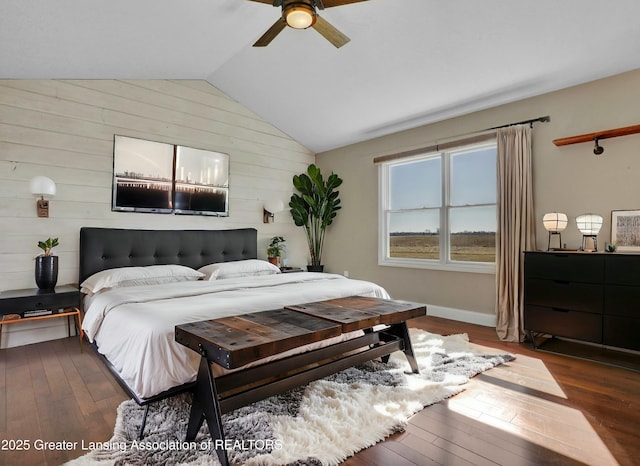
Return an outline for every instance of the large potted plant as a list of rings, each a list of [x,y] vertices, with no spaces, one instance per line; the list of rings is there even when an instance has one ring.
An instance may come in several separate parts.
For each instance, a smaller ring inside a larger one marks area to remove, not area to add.
[[[57,282],[58,272],[58,256],[53,255],[52,250],[55,247],[59,245],[58,238],[49,238],[45,241],[38,241],[38,247],[42,249],[43,253],[35,258],[35,278],[38,288],[45,290],[53,290]]]
[[[299,192],[292,194],[289,205],[292,217],[296,225],[304,228],[308,244],[311,264],[307,267],[309,271],[323,271],[323,265],[321,261],[326,229],[333,221],[341,207],[339,193],[336,189],[342,184],[343,180],[333,173],[325,180],[319,168],[313,164],[308,167],[307,172],[293,177],[293,186]]]

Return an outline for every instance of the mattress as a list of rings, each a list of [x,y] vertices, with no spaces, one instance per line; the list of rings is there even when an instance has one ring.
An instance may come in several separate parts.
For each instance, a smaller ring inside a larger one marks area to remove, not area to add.
[[[82,326],[89,340],[95,343],[99,352],[107,358],[131,390],[141,399],[149,398],[169,389],[195,380],[200,357],[197,353],[176,342],[174,338],[174,326],[185,323],[280,308],[284,306],[357,295],[389,299],[388,293],[380,286],[367,281],[348,279],[340,275],[321,273],[291,273],[217,280],[182,282],[157,285],[135,286],[111,289],[84,299],[85,314]],[[349,338],[349,333],[322,343],[329,344]],[[310,346],[301,350],[314,349]]]

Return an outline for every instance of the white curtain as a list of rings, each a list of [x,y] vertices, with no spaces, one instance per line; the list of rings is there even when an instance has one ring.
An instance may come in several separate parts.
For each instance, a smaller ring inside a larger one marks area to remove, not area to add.
[[[498,214],[496,265],[497,299],[496,307],[497,317],[496,331],[500,339],[506,341],[519,342],[524,340],[523,316],[524,294],[524,251],[535,248],[535,217],[533,208],[531,129],[530,125],[515,125],[497,130]]]

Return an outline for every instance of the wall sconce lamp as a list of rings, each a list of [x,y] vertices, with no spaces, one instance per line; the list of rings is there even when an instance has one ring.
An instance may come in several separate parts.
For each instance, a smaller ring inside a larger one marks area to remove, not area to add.
[[[559,239],[559,244],[558,249],[562,248],[561,232],[565,230],[567,226],[568,222],[568,218],[566,214],[557,212],[548,213],[543,216],[543,224],[545,228],[548,232],[548,246],[547,251],[551,251],[550,244],[552,235],[558,235]]]
[[[263,223],[269,223],[274,221],[274,214],[280,212],[284,209],[284,203],[280,200],[271,200],[265,202],[263,208]]]
[[[584,214],[577,216],[576,221],[577,227],[583,235],[582,244],[582,250],[587,251],[597,251],[597,235],[601,228],[603,221],[603,217],[596,214]],[[587,248],[587,238],[591,238],[593,242],[593,249]]]
[[[37,217],[49,217],[49,201],[43,196],[54,196],[56,193],[56,186],[54,181],[47,177],[43,176],[36,176],[30,180],[30,190],[33,195],[41,197],[37,201]]]
[[[595,144],[593,152],[596,155],[600,155],[604,153],[604,148],[599,145],[599,138],[595,136],[594,141]]]

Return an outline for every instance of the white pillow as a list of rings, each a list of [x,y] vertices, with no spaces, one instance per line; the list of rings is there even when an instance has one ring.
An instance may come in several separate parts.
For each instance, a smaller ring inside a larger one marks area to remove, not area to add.
[[[186,266],[176,265],[155,265],[143,267],[127,267],[107,269],[92,275],[81,284],[81,291],[86,294],[96,293],[104,289],[109,288],[143,285],[150,285],[174,282],[197,280],[205,276],[204,274]]]
[[[197,270],[205,275],[205,280],[212,280],[230,278],[255,276],[275,274],[281,273],[280,269],[276,266],[264,260],[252,259],[247,260],[234,261],[210,264]]]

